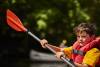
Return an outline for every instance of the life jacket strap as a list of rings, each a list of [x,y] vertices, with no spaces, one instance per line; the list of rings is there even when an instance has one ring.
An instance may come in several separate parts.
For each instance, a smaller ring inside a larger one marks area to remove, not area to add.
[[[83,56],[87,53],[79,50],[74,49],[73,48],[72,53],[81,55],[82,56]]]

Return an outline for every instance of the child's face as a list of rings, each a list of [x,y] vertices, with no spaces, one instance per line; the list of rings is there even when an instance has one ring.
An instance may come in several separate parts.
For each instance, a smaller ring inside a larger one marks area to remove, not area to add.
[[[91,39],[91,36],[85,32],[79,32],[77,35],[77,40],[80,44],[80,46],[84,46],[84,44],[87,40]]]

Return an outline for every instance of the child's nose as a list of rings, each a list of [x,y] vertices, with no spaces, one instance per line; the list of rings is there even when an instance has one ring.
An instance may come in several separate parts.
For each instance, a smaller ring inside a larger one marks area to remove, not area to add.
[[[82,37],[81,36],[79,40],[82,41]]]

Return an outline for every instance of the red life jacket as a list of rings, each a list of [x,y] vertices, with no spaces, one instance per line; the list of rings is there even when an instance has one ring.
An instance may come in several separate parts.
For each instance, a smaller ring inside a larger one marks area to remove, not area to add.
[[[94,38],[90,38],[92,39],[86,41],[85,46],[81,47],[77,41],[73,44],[73,50],[77,51],[76,52],[75,54],[75,51],[72,55],[72,58],[74,62],[81,63],[83,62],[84,56],[86,52],[93,48],[97,48],[100,49],[100,37],[98,38],[92,37]]]

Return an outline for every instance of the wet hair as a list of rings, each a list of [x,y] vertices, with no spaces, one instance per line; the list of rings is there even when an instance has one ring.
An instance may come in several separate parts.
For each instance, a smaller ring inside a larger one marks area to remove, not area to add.
[[[96,25],[91,23],[81,23],[73,29],[74,33],[76,34],[80,32],[85,32],[90,35],[90,36],[95,34],[96,30]]]

